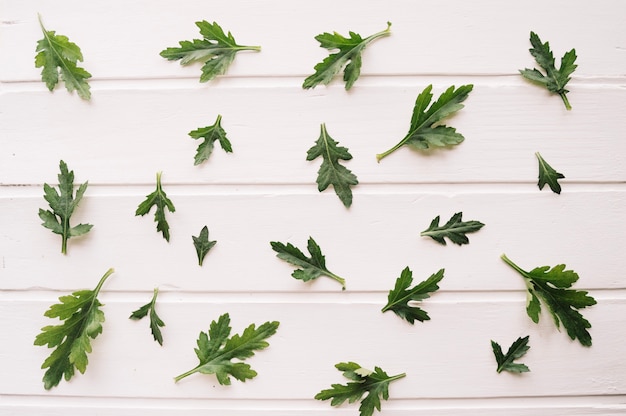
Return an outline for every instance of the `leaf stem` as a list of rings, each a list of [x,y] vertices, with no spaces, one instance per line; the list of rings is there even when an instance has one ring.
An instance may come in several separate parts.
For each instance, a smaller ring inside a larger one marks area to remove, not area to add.
[[[345,290],[346,288],[346,280],[337,275],[333,273],[328,271],[324,271],[324,274],[340,283],[342,286],[342,290]]]
[[[376,155],[376,158],[378,163],[385,157],[389,155],[400,148],[405,144],[405,139],[407,138],[404,138],[397,144],[388,150],[382,153]]]
[[[522,269],[514,263],[503,253],[500,257],[501,257],[501,259],[515,270],[525,278],[527,278],[527,274],[529,274],[524,270]]]
[[[561,97],[564,103],[566,108],[568,111],[572,109],[572,108],[568,99],[565,92],[558,93]]]
[[[201,365],[200,365],[188,371],[179,375],[174,378],[174,381],[177,382],[188,376],[189,376],[195,373],[200,370]]]
[[[101,288],[109,276],[115,272],[114,268],[109,268],[107,271],[100,280],[98,284],[94,290],[94,299],[96,298]]]

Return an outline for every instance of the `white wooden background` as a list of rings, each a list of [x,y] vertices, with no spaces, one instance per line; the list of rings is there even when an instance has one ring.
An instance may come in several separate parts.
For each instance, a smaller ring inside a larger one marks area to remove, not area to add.
[[[625,221],[626,3],[622,1],[373,1],[151,1],[1,0],[0,13],[0,415],[214,415],[227,416],[358,415],[358,405],[331,406],[312,397],[322,389],[345,381],[333,364],[347,360],[408,376],[392,384],[381,415],[626,415],[626,332]],[[109,267],[116,268],[100,295],[106,317],[103,334],[94,341],[87,372],[46,392],[40,366],[51,350],[32,344],[41,327],[55,322],[42,315],[63,293],[92,288]],[[581,275],[575,288],[589,290],[599,304],[582,312],[592,324],[593,347],[587,349],[557,330],[545,312],[538,326],[526,316],[523,280],[498,257],[504,253],[524,268],[563,263]],[[195,375],[175,384],[172,377],[197,365],[194,349],[198,333],[227,311],[237,334],[248,324],[276,320],[282,322],[269,347],[248,361],[260,374],[251,381],[221,387],[212,376]],[[374,155],[391,147],[406,134],[417,93],[432,83],[436,97],[449,85],[475,84],[465,108],[448,122],[467,138],[460,146],[423,155],[404,147],[378,164]],[[262,52],[240,52],[226,75],[206,84],[199,84],[200,66],[182,67],[159,56],[160,50],[199,36],[194,21],[216,21],[242,44],[262,46]],[[60,88],[48,93],[34,64],[36,41],[41,38],[37,12],[48,29],[67,36],[82,48],[85,68],[93,74],[91,103]],[[358,32],[366,36],[383,29],[392,21],[391,36],[377,40],[364,52],[362,76],[348,93],[339,78],[330,85],[303,91],[301,82],[327,54],[313,38],[322,31]],[[96,225],[86,237],[70,240],[67,257],[60,254],[60,238],[42,227],[36,211],[45,207],[42,183],[55,183],[61,158],[89,188],[73,219]],[[528,50],[531,29],[551,45],[558,59],[575,46],[579,65],[570,84],[572,111],[566,111],[560,99],[521,79],[517,69],[535,66]],[[306,162],[306,152],[318,137],[320,124],[355,156],[347,165],[358,177],[353,206],[346,210],[331,189],[319,194],[315,182],[319,161]],[[417,282],[445,267],[441,290],[422,304],[433,319],[413,326],[380,309],[401,270],[409,265]],[[290,277],[293,268],[275,257],[269,241],[290,242],[304,250],[309,235],[320,244],[330,269],[347,279],[347,291],[326,277],[305,284]],[[418,235],[437,214],[444,221],[458,211],[487,225],[464,246],[442,246]],[[157,233],[151,216],[135,217],[135,208],[154,188],[156,171],[163,171],[163,187],[177,207],[168,217],[172,236],[169,244]],[[219,113],[234,149],[230,155],[217,148],[207,163],[193,166],[196,143],[186,133],[213,123]],[[530,350],[523,360],[533,371],[524,375],[496,374],[490,339],[508,347],[518,336],[530,335]],[[156,308],[166,324],[162,348],[152,340],[147,321],[129,321],[129,313],[149,300],[156,286],[161,290]],[[564,176],[562,195],[537,190],[537,150]],[[217,243],[199,268],[191,239],[206,224]]]

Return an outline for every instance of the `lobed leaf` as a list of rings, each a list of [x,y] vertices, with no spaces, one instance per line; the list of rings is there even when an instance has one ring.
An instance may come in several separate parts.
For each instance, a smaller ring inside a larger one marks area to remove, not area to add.
[[[328,134],[325,124],[321,124],[321,129],[320,136],[313,147],[308,150],[306,160],[311,161],[321,156],[323,160],[318,172],[317,181],[319,191],[321,192],[328,188],[329,184],[333,186],[335,192],[346,208],[351,206],[353,197],[351,187],[358,184],[358,179],[351,171],[339,163],[340,160],[351,160],[352,156],[346,147],[338,146],[338,143]]]

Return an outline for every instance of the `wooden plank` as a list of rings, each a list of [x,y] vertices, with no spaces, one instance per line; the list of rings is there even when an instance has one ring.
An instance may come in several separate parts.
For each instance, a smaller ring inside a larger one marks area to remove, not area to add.
[[[573,90],[570,97],[574,110],[567,112],[558,98],[520,81],[493,79],[466,79],[467,83],[477,82],[465,108],[446,122],[465,136],[466,141],[452,148],[421,152],[405,147],[378,163],[375,156],[392,147],[407,134],[416,97],[432,79],[416,79],[398,83],[373,83],[352,94],[346,94],[341,87],[306,93],[291,83],[275,84],[272,80],[247,83],[232,82],[227,86],[217,86],[208,91],[189,82],[166,84],[147,82],[94,91],[93,103],[86,104],[67,94],[17,89],[0,95],[0,134],[3,150],[0,154],[0,184],[41,184],[55,181],[61,158],[74,170],[78,180],[88,180],[93,184],[151,184],[157,171],[165,171],[164,180],[170,183],[221,184],[314,183],[321,161],[306,161],[306,153],[319,137],[321,123],[325,123],[329,134],[343,146],[348,147],[354,158],[344,164],[355,173],[361,183],[435,183],[512,182],[537,183],[538,165],[534,152],[540,152],[549,163],[567,178],[563,182],[624,182],[626,178],[626,143],[620,136],[625,127],[624,119],[614,115],[626,111],[626,90],[616,85],[592,85]],[[194,157],[199,143],[188,136],[189,131],[213,124],[219,113],[233,147],[233,153],[226,153],[217,145],[209,160],[199,166],[194,166]],[[438,77],[433,91],[437,96],[454,81]]]
[[[585,311],[585,317],[593,323],[592,333],[594,344],[590,349],[569,340],[566,334],[558,332],[547,315],[537,326],[525,315],[524,299],[496,299],[492,297],[476,300],[433,296],[424,305],[431,317],[430,321],[412,326],[392,314],[381,314],[379,304],[370,301],[341,303],[301,299],[295,302],[251,295],[246,302],[233,302],[216,296],[193,300],[174,294],[164,294],[158,302],[158,312],[167,325],[163,328],[164,346],[160,347],[152,338],[146,321],[130,321],[130,312],[149,300],[145,295],[122,296],[104,292],[100,297],[106,317],[103,333],[94,341],[87,372],[61,384],[45,395],[68,397],[122,397],[239,400],[311,399],[319,390],[344,381],[333,365],[341,361],[355,361],[366,367],[380,366],[391,375],[404,372],[408,375],[390,386],[390,396],[396,400],[418,399],[576,396],[581,395],[626,395],[626,353],[620,346],[626,333],[620,322],[626,311],[626,301],[621,291],[602,297],[598,306]],[[240,333],[248,324],[275,320],[280,322],[279,331],[269,340],[270,346],[247,361],[259,374],[247,383],[234,382],[229,386],[220,386],[212,375],[194,374],[174,385],[173,377],[198,365],[193,351],[199,332],[207,330],[210,322],[227,311],[230,315],[234,333]],[[12,334],[11,342],[2,344],[2,356],[12,359],[12,367],[22,370],[0,380],[0,389],[7,395],[40,395],[44,393],[39,366],[51,351],[31,344],[40,327],[56,322],[41,315],[55,299],[52,294],[43,293],[23,299],[3,299],[0,304],[3,316],[12,316],[0,323],[3,333]],[[531,348],[522,361],[530,367],[531,372],[523,375],[497,374],[490,344],[492,339],[509,346],[518,336],[530,335]]]
[[[199,80],[200,66],[181,68],[177,62],[169,62],[159,56],[160,50],[178,45],[179,41],[200,37],[194,22],[201,20],[216,21],[232,33],[240,44],[262,46],[261,53],[240,53],[228,72],[229,76],[277,76],[296,75],[302,79],[313,72],[313,66],[327,55],[314,38],[319,33],[337,31],[345,35],[351,30],[366,36],[384,29],[388,20],[393,23],[391,36],[372,43],[364,55],[362,72],[364,76],[375,74],[502,74],[517,75],[519,69],[534,66],[534,61],[528,52],[530,30],[534,31],[551,44],[558,60],[566,51],[575,48],[579,57],[575,77],[604,76],[622,76],[626,70],[626,57],[623,52],[626,29],[623,24],[624,4],[620,0],[602,1],[602,7],[582,0],[552,2],[549,8],[541,0],[513,3],[490,0],[415,4],[409,0],[368,2],[367,6],[355,0],[340,2],[321,0],[314,5],[305,5],[275,0],[259,2],[242,0],[232,1],[222,7],[198,1],[187,1],[181,4],[162,0],[125,2],[114,1],[86,6],[80,1],[70,0],[54,5],[44,1],[3,2],[2,36],[4,52],[0,58],[1,81],[38,80],[40,75],[33,62],[36,43],[42,36],[36,16],[40,13],[47,28],[67,36],[81,47],[85,57],[84,66],[96,79],[189,77]],[[594,31],[579,30],[592,27]]]
[[[176,213],[166,215],[172,232],[169,244],[157,232],[152,213],[144,217],[135,216],[136,207],[152,189],[136,190],[127,195],[89,188],[72,221],[91,223],[95,226],[87,236],[70,239],[67,256],[60,254],[60,237],[41,226],[36,212],[47,205],[40,195],[0,198],[0,242],[2,261],[3,288],[8,290],[38,287],[67,290],[82,288],[113,266],[117,271],[111,290],[152,290],[153,285],[163,285],[175,291],[302,292],[341,292],[339,284],[325,277],[306,283],[291,278],[293,267],[278,259],[270,246],[271,241],[290,242],[306,251],[306,240],[312,236],[324,251],[328,268],[346,279],[348,291],[388,291],[404,267],[411,267],[416,279],[424,279],[441,268],[446,268],[446,277],[441,286],[445,291],[504,290],[524,290],[523,280],[498,257],[504,253],[526,270],[540,266],[564,263],[580,275],[579,287],[593,289],[624,288],[623,263],[618,248],[626,246],[623,223],[625,190],[601,190],[565,191],[560,195],[532,188],[527,191],[485,188],[475,192],[464,192],[462,186],[445,192],[406,187],[402,192],[391,193],[379,188],[357,188],[352,208],[346,210],[332,191],[319,194],[315,187],[294,190],[279,188],[249,194],[237,189],[222,193],[193,188],[168,188],[163,187],[175,205]],[[468,234],[471,244],[442,246],[431,239],[418,236],[438,214],[446,222],[456,212],[464,212],[463,220],[477,220],[486,224],[478,233]],[[209,228],[211,240],[218,241],[199,268],[191,236],[198,235],[204,224]],[[596,246],[598,232],[609,245],[604,250]]]

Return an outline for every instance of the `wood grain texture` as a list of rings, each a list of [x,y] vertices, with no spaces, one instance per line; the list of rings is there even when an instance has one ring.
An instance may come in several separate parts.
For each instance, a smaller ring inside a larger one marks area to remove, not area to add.
[[[390,401],[383,402],[381,416],[626,415],[626,286],[623,251],[626,246],[626,121],[626,3],[618,0],[509,3],[493,0],[432,2],[392,1],[297,2],[236,0],[223,4],[195,1],[83,1],[0,0],[0,334],[5,334],[0,345],[0,414],[15,416],[141,415],[152,416],[287,416],[358,415],[358,404],[333,407],[312,397],[319,391],[344,380],[333,364],[346,360],[408,376],[390,386]],[[51,350],[32,344],[41,327],[57,322],[42,315],[62,294],[93,287],[109,267],[116,269],[99,295],[106,315],[103,332],[94,342],[86,373],[45,392],[40,366]],[[587,349],[557,330],[545,309],[537,325],[526,316],[524,281],[499,258],[504,253],[524,269],[563,263],[581,276],[575,287],[589,292],[599,303],[581,312],[592,324],[593,346]],[[213,376],[195,374],[175,384],[172,377],[197,365],[193,350],[199,333],[224,312],[230,313],[234,333],[272,319],[281,323],[268,348],[248,360],[259,376],[247,382],[220,387]],[[375,155],[393,146],[406,134],[417,94],[431,83],[436,96],[452,85],[474,84],[464,109],[445,122],[466,136],[464,142],[452,148],[425,153],[403,148],[377,164]],[[162,49],[199,36],[194,21],[216,21],[242,44],[262,46],[261,52],[239,53],[226,75],[202,85],[199,66],[182,67],[159,56]],[[91,72],[92,101],[85,102],[60,87],[48,93],[34,64],[36,41],[41,38],[37,12],[48,29],[67,36],[82,48],[85,68]],[[327,54],[313,37],[324,31],[375,33],[389,22],[392,34],[371,44],[364,53],[361,77],[348,93],[339,77],[329,85],[303,91],[302,81]],[[95,224],[90,234],[70,240],[66,257],[60,253],[60,237],[43,228],[36,212],[45,206],[42,185],[55,184],[61,159],[76,173],[75,183],[90,183],[72,221]],[[579,66],[568,85],[573,109],[567,112],[559,98],[522,79],[517,70],[536,65],[528,52],[531,29],[551,45],[557,60],[569,49],[576,48]],[[352,208],[346,209],[331,189],[319,194],[315,181],[320,161],[306,162],[306,153],[318,137],[320,124],[355,157],[344,164],[358,176]],[[444,267],[441,289],[421,304],[432,320],[412,325],[381,309],[401,270],[409,266],[417,283]],[[269,241],[289,242],[303,249],[310,235],[321,245],[329,269],[347,279],[347,290],[325,276],[307,284],[290,277],[294,268],[276,257]],[[444,222],[456,212],[487,224],[464,246],[442,245],[419,235],[438,214]],[[158,171],[177,212],[167,214],[172,236],[168,244],[157,231],[152,214],[135,217],[136,206],[153,190]],[[192,165],[198,143],[187,136],[191,130],[212,124],[219,113],[235,152],[215,149],[207,163]],[[507,348],[517,337],[529,335],[531,349],[522,360],[532,371],[523,375],[497,374],[490,339]],[[165,323],[163,348],[153,341],[146,321],[129,321],[130,312],[149,301],[154,287],[160,287],[157,309]],[[537,151],[564,176],[561,195],[537,188]],[[205,224],[216,244],[199,268],[191,239]]]

